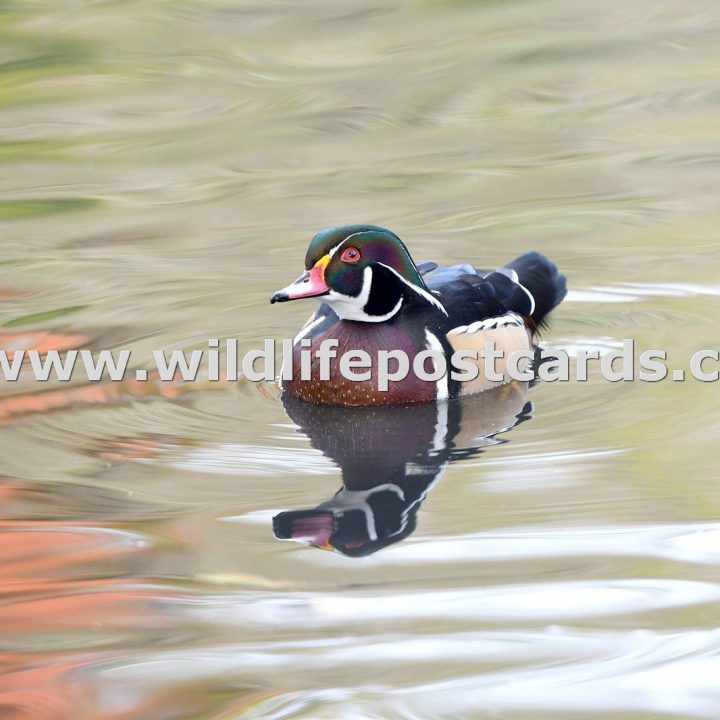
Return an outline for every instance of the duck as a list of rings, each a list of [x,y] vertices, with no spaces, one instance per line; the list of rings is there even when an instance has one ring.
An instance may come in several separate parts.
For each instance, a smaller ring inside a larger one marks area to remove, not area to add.
[[[315,404],[352,407],[429,403],[483,392],[515,380],[507,360],[515,352],[527,357],[517,365],[522,372],[532,368],[536,334],[547,325],[548,316],[567,294],[567,280],[552,261],[538,252],[527,252],[495,271],[481,270],[468,263],[442,266],[434,262],[415,263],[400,236],[382,226],[357,224],[326,228],[312,238],[305,257],[305,271],[294,281],[270,297],[271,304],[313,298],[320,304],[292,341],[291,372],[281,371],[281,393]],[[393,380],[381,382],[378,363],[347,373],[352,357],[341,367],[343,355],[365,353],[374,361],[383,350]],[[486,373],[483,354],[490,342],[502,356],[495,361],[495,373]],[[319,350],[326,340],[333,341],[335,355],[327,361],[325,377]],[[456,367],[457,353],[462,353],[475,368],[464,375],[449,371]],[[402,376],[397,352],[405,353],[412,368]],[[442,358],[447,372],[437,371]]]

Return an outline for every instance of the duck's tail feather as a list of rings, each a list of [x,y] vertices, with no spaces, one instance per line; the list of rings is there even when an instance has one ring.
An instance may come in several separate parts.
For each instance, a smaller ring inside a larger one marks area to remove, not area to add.
[[[547,316],[563,299],[567,295],[566,277],[559,272],[554,262],[538,252],[529,252],[517,258],[506,266],[517,273],[519,283],[529,291],[534,300],[534,309],[530,316],[536,328],[542,328],[546,324]]]

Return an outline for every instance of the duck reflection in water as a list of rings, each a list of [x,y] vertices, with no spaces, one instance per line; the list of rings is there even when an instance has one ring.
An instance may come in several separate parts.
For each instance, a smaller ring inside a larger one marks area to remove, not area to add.
[[[526,400],[527,384],[513,383],[485,393],[449,401],[405,406],[352,408],[320,406],[284,395],[283,403],[290,418],[309,438],[313,446],[340,466],[343,486],[332,498],[312,509],[281,512],[272,519],[275,538],[301,542],[354,557],[366,556],[409,536],[416,528],[418,510],[432,487],[440,478],[448,463],[475,455],[488,446],[504,441],[496,437],[530,416],[531,404]]]

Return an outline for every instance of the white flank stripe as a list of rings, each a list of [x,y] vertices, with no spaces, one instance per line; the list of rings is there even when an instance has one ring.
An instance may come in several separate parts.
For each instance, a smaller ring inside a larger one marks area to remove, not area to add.
[[[436,400],[445,400],[449,397],[448,380],[448,374],[446,371],[441,378],[436,381]],[[426,328],[425,332],[427,349],[444,356],[443,348],[438,338]]]

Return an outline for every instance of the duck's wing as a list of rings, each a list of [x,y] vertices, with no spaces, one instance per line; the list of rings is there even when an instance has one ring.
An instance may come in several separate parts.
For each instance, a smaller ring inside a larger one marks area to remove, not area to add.
[[[443,275],[450,279],[432,284],[448,314],[439,328],[453,353],[472,353],[479,371],[474,379],[461,383],[449,391],[462,396],[488,390],[498,385],[498,378],[488,379],[484,361],[480,359],[489,344],[502,353],[500,360],[495,364],[495,368],[502,378],[499,382],[507,382],[512,378],[508,373],[508,359],[516,352],[527,353],[532,351],[531,336],[532,323],[528,321],[533,310],[533,300],[528,291],[514,280],[511,273],[495,271],[485,275],[462,273],[454,277],[452,272]]]
[[[448,313],[448,322],[451,327],[468,326],[481,322],[505,319],[512,319],[514,324],[518,324],[520,319],[531,316],[534,309],[534,301],[529,291],[517,282],[510,273],[499,271],[481,273],[470,266],[461,265],[449,267],[440,267],[423,277],[431,292],[437,295]]]
[[[438,289],[438,286],[459,278],[465,275],[477,275],[482,276],[486,275],[489,271],[478,269],[469,264],[458,264],[450,266],[440,266],[434,262],[423,262],[418,265],[417,268],[422,278],[431,290]]]
[[[560,303],[567,293],[565,276],[559,273],[555,264],[540,253],[532,252],[519,257],[507,265],[495,271],[481,270],[467,264],[439,266],[435,263],[422,263],[418,268],[422,277],[428,288],[439,297],[457,325],[467,324],[512,313],[527,319],[527,324],[534,329],[542,325],[549,312]]]
[[[423,276],[438,268],[438,264],[430,261],[420,263],[416,266],[420,275]]]

